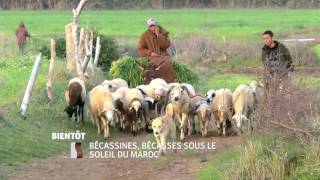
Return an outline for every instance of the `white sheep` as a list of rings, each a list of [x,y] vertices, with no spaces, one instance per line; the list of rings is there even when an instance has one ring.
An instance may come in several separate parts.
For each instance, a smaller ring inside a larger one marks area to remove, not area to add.
[[[257,101],[256,104],[258,105],[262,103],[265,96],[265,89],[262,83],[257,81],[252,81],[249,85],[252,87],[254,92],[255,92],[256,100]]]
[[[135,88],[128,90],[125,96],[123,105],[125,113],[125,120],[129,122],[133,135],[135,135],[140,128],[141,122],[143,119],[144,121],[143,112],[143,107],[142,107],[144,99],[143,95],[140,90],[139,90]]]
[[[142,95],[144,95],[154,99],[155,97],[155,91],[153,87],[149,85],[140,85],[135,88],[139,90],[144,94]]]
[[[204,102],[202,101],[199,107],[198,107],[196,111],[197,113],[199,124],[201,131],[202,136],[206,137],[207,135],[209,122],[211,118],[212,112],[210,105],[205,101]]]
[[[105,81],[101,83],[101,85],[108,89],[110,92],[114,92],[121,87],[128,87],[128,85],[126,81],[122,79],[118,78],[111,80],[105,80]]]
[[[232,117],[233,108],[232,105],[232,92],[228,89],[224,88],[222,89],[216,90],[210,95],[214,98],[213,99],[211,103],[211,107],[216,123],[220,135],[226,136],[226,124],[228,120],[231,121]]]
[[[193,130],[194,115],[198,106],[203,98],[199,96],[195,96],[191,97],[188,88],[185,86],[180,85],[175,87],[171,90],[169,90],[171,102],[173,106],[174,112],[180,124],[180,129],[181,131],[180,136],[180,140],[184,140],[185,136],[186,126],[185,127],[186,122],[188,122],[187,126],[188,130],[188,136],[190,136]]]
[[[114,105],[113,98],[110,92],[103,87],[103,86],[99,85],[90,91],[89,96],[89,107],[93,120],[97,126],[98,134],[100,134],[102,130],[104,133],[104,138],[106,138],[110,137],[109,130],[109,124],[113,125],[114,123],[114,111],[118,111],[114,108]]]
[[[168,88],[168,85],[166,81],[160,78],[155,78],[157,79],[154,79],[148,84],[152,86],[155,85],[160,85],[164,87]]]
[[[157,108],[157,100],[155,100],[155,93],[154,88],[153,88],[149,85],[141,85],[136,87],[136,89],[140,90],[144,97],[144,100],[142,106],[143,107],[145,120],[146,125],[145,127],[147,132],[149,129],[150,121],[155,118],[158,117]]]
[[[242,129],[242,124],[246,122],[248,123],[250,118],[249,118],[253,113],[255,105],[255,92],[254,92],[252,87],[247,85],[239,85],[234,92],[232,98],[234,110],[235,113],[233,117],[232,118],[233,121],[236,122],[237,127],[240,131],[241,133]]]
[[[162,79],[159,78],[152,80],[149,85],[141,85],[136,88],[139,89],[147,96],[155,100],[156,104],[156,110],[157,108],[156,114],[157,112],[156,116],[163,113],[168,100],[167,95],[167,93],[169,88],[168,84]]]

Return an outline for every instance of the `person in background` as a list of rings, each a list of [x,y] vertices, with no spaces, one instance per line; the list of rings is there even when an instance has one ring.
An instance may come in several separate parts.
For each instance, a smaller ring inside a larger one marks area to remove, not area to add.
[[[20,51],[23,51],[26,44],[26,41],[28,37],[30,38],[31,36],[27,30],[23,22],[21,21],[16,31],[16,35],[18,46]]]
[[[267,30],[262,34],[264,43],[264,45],[262,49],[262,62],[264,65],[264,73],[263,77],[265,86],[267,91],[269,90],[270,86],[271,85],[277,87],[282,83],[288,80],[291,73],[293,71],[292,58],[288,49],[284,45],[277,41],[273,40],[273,36],[274,36],[273,32],[269,30]]]
[[[164,28],[157,24],[159,23],[153,18],[151,18],[147,20],[148,29],[141,35],[138,48],[138,53],[141,57],[145,57],[149,62],[150,63],[157,65],[161,64],[161,66],[159,70],[158,71],[158,76],[163,79],[168,83],[174,82],[176,79],[176,75],[174,71],[173,66],[171,62],[171,59],[167,51],[167,50],[170,46],[170,41],[168,36],[169,32],[167,32]]]

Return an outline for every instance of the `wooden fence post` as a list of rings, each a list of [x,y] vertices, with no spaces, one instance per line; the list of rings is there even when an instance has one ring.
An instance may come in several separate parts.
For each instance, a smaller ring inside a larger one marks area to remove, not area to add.
[[[56,57],[55,44],[55,40],[53,39],[51,39],[51,57],[50,61],[48,74],[47,89],[47,97],[49,102],[51,102],[53,98],[52,85],[53,77],[53,73],[54,65]]]

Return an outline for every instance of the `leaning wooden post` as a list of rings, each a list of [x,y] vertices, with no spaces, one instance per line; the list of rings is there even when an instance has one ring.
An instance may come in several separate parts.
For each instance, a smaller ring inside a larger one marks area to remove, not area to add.
[[[85,32],[84,28],[81,28],[80,32],[79,41],[79,46],[78,44],[79,48],[79,54],[80,62],[83,63],[83,61],[85,54],[85,49],[84,45],[85,39]]]
[[[49,102],[51,102],[53,98],[52,87],[53,72],[55,60],[56,59],[55,42],[55,40],[53,39],[51,39],[51,56],[49,68],[48,74],[47,89],[47,97]]]
[[[40,64],[41,60],[41,52],[36,58],[34,64],[29,81],[28,82],[27,86],[23,99],[20,109],[21,114],[24,116],[26,112],[28,105],[30,101],[30,95],[31,97],[33,87],[36,79]]]
[[[94,74],[93,63],[94,63],[93,60],[94,62],[93,55],[93,37],[94,39],[93,35],[94,36],[92,31],[90,32],[89,45],[89,50],[90,54],[89,58],[90,58],[88,65],[88,67],[92,74],[93,72]]]
[[[87,67],[90,60],[90,52],[91,54],[89,44],[90,39],[90,35],[88,32],[85,37],[85,53],[86,51],[85,55],[82,65],[82,67],[81,67],[84,74],[86,71]]]
[[[98,64],[98,62],[99,57],[101,46],[100,41],[100,37],[97,37],[96,46],[95,51],[94,64],[96,68]]]

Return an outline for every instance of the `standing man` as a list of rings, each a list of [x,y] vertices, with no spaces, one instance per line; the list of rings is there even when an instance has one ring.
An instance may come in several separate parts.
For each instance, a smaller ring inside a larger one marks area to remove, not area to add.
[[[25,46],[27,37],[31,38],[29,37],[31,37],[26,28],[25,27],[24,23],[21,21],[16,31],[16,35],[17,41],[19,48],[20,51],[24,51],[23,50]]]
[[[265,86],[266,86],[266,90],[269,91],[270,86],[274,87],[278,87],[283,82],[288,80],[289,76],[289,74],[293,71],[292,58],[289,51],[284,45],[277,41],[273,41],[273,32],[269,30],[267,30],[262,34],[264,43],[265,44],[263,48],[262,49],[262,61],[264,65],[264,73],[263,77]]]
[[[164,28],[160,26],[154,18],[151,18],[147,21],[148,29],[141,35],[139,43],[138,50],[139,55],[148,59],[149,63],[151,63],[157,66],[161,64],[161,65],[160,69],[156,72],[158,72],[158,76],[163,79],[168,83],[174,82],[176,80],[176,76],[171,62],[171,59],[167,51],[170,45],[170,41],[168,37],[169,32],[167,32]]]

